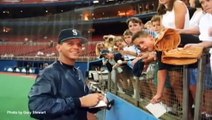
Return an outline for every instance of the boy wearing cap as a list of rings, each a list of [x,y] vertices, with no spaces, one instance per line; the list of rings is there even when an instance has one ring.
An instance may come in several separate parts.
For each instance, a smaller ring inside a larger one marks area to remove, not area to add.
[[[37,76],[36,80],[31,89],[29,95],[29,99],[28,106],[31,113],[31,117],[39,119],[63,120],[87,120],[87,111],[92,110],[88,107],[92,107],[98,104],[99,101],[103,99],[103,95],[99,93],[94,93],[90,94],[87,86],[85,82],[85,78],[84,77],[79,69],[74,67],[76,61],[80,56],[81,51],[82,53],[82,44],[86,43],[87,39],[81,36],[81,34],[78,30],[74,29],[65,29],[60,32],[58,42],[56,48],[59,53],[59,59],[47,67]]]

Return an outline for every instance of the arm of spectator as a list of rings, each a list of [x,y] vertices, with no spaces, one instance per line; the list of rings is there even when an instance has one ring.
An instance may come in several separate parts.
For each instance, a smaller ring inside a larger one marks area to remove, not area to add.
[[[203,41],[203,42],[196,44],[187,44],[183,47],[185,48],[192,47],[200,47],[207,48],[212,47],[212,41]]]
[[[184,27],[186,13],[188,12],[185,4],[181,1],[178,1],[174,2],[174,9],[173,7],[175,14],[175,24],[176,28],[181,29],[185,28]]]
[[[142,57],[144,56],[138,56],[140,57],[136,57],[133,61],[132,59],[132,65],[134,66],[136,62],[144,58]]]
[[[151,51],[153,52],[144,52],[138,55],[138,56],[141,60],[142,58],[145,63],[149,63],[152,62],[156,60],[156,55],[155,51]]]
[[[124,50],[123,50],[119,52],[123,55],[128,55],[137,56],[137,53],[132,51]]]
[[[165,76],[167,76],[167,70],[163,69],[165,70],[159,70],[157,76],[158,74],[158,79],[157,92],[155,96],[149,101],[154,104],[155,103],[156,103],[160,102],[163,95],[163,91],[165,86],[166,78]]]
[[[190,28],[184,29],[176,29],[177,32],[181,34],[186,34],[199,35],[200,34],[198,26],[195,26]]]
[[[122,63],[120,64],[121,63],[116,63],[115,66],[114,64],[112,68],[114,69],[122,65]]]

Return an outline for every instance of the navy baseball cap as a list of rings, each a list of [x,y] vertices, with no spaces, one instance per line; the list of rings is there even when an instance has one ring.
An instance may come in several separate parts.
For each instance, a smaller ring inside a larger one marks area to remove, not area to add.
[[[67,40],[75,39],[79,39],[83,42],[81,43],[86,43],[88,41],[87,38],[83,37],[80,31],[76,29],[70,28],[68,29],[64,29],[60,32],[58,40],[58,43],[61,43]]]

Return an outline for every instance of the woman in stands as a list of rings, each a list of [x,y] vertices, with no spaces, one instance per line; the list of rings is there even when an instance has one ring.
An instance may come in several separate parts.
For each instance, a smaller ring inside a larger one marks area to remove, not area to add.
[[[189,28],[183,29],[178,30],[178,31],[181,35],[182,44],[184,45],[188,43],[199,43],[200,41],[198,36],[199,34],[199,30],[194,28],[199,26],[200,19],[204,16],[204,12],[201,7],[199,0],[189,0],[190,6],[192,8],[196,9],[189,22]],[[194,104],[195,97],[196,91],[196,87],[198,76],[199,70],[198,72],[197,64],[195,65],[189,66],[188,72],[189,74],[188,78],[190,83],[189,82],[189,87],[191,94],[192,95],[189,103]]]
[[[189,12],[186,5],[185,4],[185,3],[179,0],[159,0],[158,14],[161,15],[162,15],[162,22],[163,26],[167,28],[180,29],[187,28],[189,25]]]
[[[189,25],[189,12],[185,3],[179,0],[159,0],[158,14],[162,16],[161,22],[164,27],[166,28],[179,29],[183,29],[188,27]],[[165,84],[168,74],[168,69],[170,69],[170,66],[162,63],[160,60],[158,63],[159,68],[158,73],[158,81],[157,90],[156,94],[151,100],[152,103],[156,103],[160,102],[162,97]],[[179,90],[180,84],[178,83],[183,83],[179,81],[183,79],[180,78],[179,72],[174,71],[174,73],[172,72],[169,73],[172,74],[169,79],[171,79],[172,86],[175,91],[174,91],[178,100],[182,103],[182,98],[181,94],[182,92],[181,87]],[[157,58],[160,59],[161,57],[162,52],[160,52],[157,54]]]
[[[186,31],[192,33],[193,32],[200,33],[199,38],[202,42],[197,44],[189,44],[184,47],[188,47],[197,46],[201,47],[208,48],[212,47],[212,23],[211,25],[212,17],[212,0],[199,0],[203,9],[203,10],[205,13],[201,18],[199,22],[199,25],[189,29],[189,31]],[[212,118],[212,107],[211,109],[212,102],[211,98],[212,92],[212,81],[211,74],[212,69],[208,69],[207,67],[208,67],[206,64],[205,77],[206,78],[204,82],[205,84],[204,104],[202,105],[205,105],[203,109],[205,109],[204,113],[207,120],[211,120]],[[212,50],[210,50],[210,55],[212,54]],[[210,59],[210,64],[212,63],[212,59]],[[212,68],[212,64],[210,67]],[[184,31],[185,33],[185,30],[183,30]]]
[[[189,28],[193,27],[194,26],[198,26],[200,19],[204,14],[203,9],[202,11],[201,4],[200,5],[199,0],[189,0],[190,7],[194,8],[195,10],[195,11],[191,18],[189,22]]]
[[[142,20],[141,20],[137,17],[132,17],[128,19],[127,19],[126,23],[127,23],[129,31],[133,33],[134,34],[139,31],[143,29],[144,28],[144,24],[143,24]]]
[[[146,29],[145,30],[144,25],[141,19],[137,17],[129,17],[131,18],[127,19],[126,23],[127,23],[129,31],[133,33],[131,34],[134,34],[142,30],[143,30],[149,33],[154,37],[156,37],[157,34],[153,31],[148,29]]]

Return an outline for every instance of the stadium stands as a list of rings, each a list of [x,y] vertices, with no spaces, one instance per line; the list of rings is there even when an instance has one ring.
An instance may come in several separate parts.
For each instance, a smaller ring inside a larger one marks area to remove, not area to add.
[[[73,27],[79,28],[89,38],[89,43],[85,47],[84,52],[82,56],[83,60],[91,60],[96,58],[95,51],[95,47],[97,42],[102,40],[102,36],[109,33],[112,34],[117,34],[121,35],[126,28],[125,21],[130,15],[124,12],[127,16],[120,14],[120,16],[115,16],[118,14],[115,14],[118,10],[120,5],[125,4],[124,7],[120,7],[121,8],[127,8],[128,4],[130,4],[130,8],[136,8],[138,14],[136,15],[140,18],[145,22],[152,16],[155,14],[155,13],[148,9],[146,9],[145,5],[156,7],[158,0],[140,0],[121,1],[117,0],[116,2],[112,2],[107,4],[103,2],[101,4],[95,5],[91,4],[85,8],[76,9],[72,10],[68,9],[66,10],[58,8],[56,9],[50,9],[54,12],[38,14],[35,12],[37,9],[31,10],[34,11],[26,14],[32,14],[30,17],[24,15],[16,16],[19,12],[13,14],[7,15],[1,19],[0,24],[0,58],[2,61],[7,60],[18,61],[17,64],[23,67],[26,63],[31,62],[36,69],[32,69],[33,73],[39,73],[35,72],[38,68],[40,63],[43,64],[43,63],[56,60],[58,55],[55,47],[55,43],[52,47],[50,41],[57,42],[57,34],[61,29]],[[155,92],[156,83],[155,78],[147,79],[147,78],[150,73],[144,76],[142,81],[138,84],[139,88],[139,93],[143,101],[139,104],[143,107],[149,100]],[[2,0],[0,4],[23,4],[46,3],[65,2],[69,3],[72,1],[81,1],[79,0]],[[171,103],[173,109],[177,109],[175,111],[167,115],[163,119],[167,120],[174,119],[182,119],[182,109],[181,101],[176,100],[176,98],[172,96],[173,98],[168,99],[168,102]],[[93,16],[94,17],[86,22],[83,18],[83,13],[89,10]],[[126,95],[131,95],[133,91],[129,86],[127,86],[131,89],[125,90]],[[13,72],[13,65],[11,65],[4,71]],[[15,72],[25,72],[24,68],[19,67]],[[171,79],[179,77],[175,73]],[[151,1],[154,1],[155,4],[145,4]],[[1,11],[0,15],[5,14],[9,14],[6,12]],[[94,30],[90,33],[88,33],[88,30],[92,28]],[[59,4],[50,4],[54,6],[59,6]],[[106,9],[110,15],[106,16]],[[180,69],[180,73],[181,75],[184,69]],[[20,19],[15,19],[20,17],[24,17]],[[65,9],[67,6],[62,5]],[[181,85],[180,89],[184,89]],[[111,11],[116,9],[117,11]],[[117,94],[116,90],[114,94]],[[169,94],[173,93],[169,91]],[[109,8],[113,7],[114,9]],[[153,11],[157,8],[154,8]],[[33,14],[36,14],[34,17]],[[134,14],[134,12],[130,11]],[[116,87],[112,86],[116,89]],[[30,18],[23,18],[28,17]]]
[[[0,45],[0,52],[1,56],[3,54],[13,54],[15,56],[22,56],[33,53],[38,51],[43,50],[49,47],[47,46],[37,46],[21,45]]]

